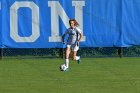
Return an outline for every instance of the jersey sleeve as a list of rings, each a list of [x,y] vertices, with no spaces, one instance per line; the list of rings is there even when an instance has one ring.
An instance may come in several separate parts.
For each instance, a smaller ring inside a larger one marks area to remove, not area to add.
[[[77,26],[76,29],[76,30],[80,35],[82,33],[81,28],[80,30]]]

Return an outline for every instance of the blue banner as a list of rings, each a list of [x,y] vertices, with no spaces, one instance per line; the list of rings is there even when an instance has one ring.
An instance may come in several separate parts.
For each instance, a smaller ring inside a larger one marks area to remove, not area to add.
[[[1,27],[0,34],[0,47],[3,48],[58,48],[63,48],[66,46],[62,44],[62,36],[65,32],[68,27],[69,29],[69,19],[74,18],[77,20],[80,25],[79,27],[82,31],[83,35],[82,41],[80,43],[80,47],[127,47],[135,45],[140,45],[140,39],[139,41],[140,33],[140,0],[52,0],[0,0],[0,23],[1,21],[0,29]]]

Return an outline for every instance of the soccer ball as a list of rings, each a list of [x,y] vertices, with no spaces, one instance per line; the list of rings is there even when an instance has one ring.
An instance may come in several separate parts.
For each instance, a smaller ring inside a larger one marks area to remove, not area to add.
[[[67,68],[65,64],[61,64],[63,65],[60,65],[60,69],[61,71],[65,71]]]

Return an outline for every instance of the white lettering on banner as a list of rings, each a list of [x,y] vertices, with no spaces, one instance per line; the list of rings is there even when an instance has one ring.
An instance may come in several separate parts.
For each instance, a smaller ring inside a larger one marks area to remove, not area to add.
[[[1,9],[1,1],[0,3],[0,11]]]
[[[35,42],[40,36],[40,29],[39,24],[40,26],[39,15],[39,7],[32,1],[16,1],[10,8],[10,37],[16,42]],[[59,17],[61,18],[63,22],[67,29],[69,26],[69,18],[63,8],[59,2],[60,1],[48,1],[48,7],[52,8],[51,9],[51,36],[49,38],[49,42],[61,42],[61,36],[59,36]],[[18,34],[18,12],[19,8],[23,8],[25,7],[30,8],[32,12],[32,33],[31,35],[27,37],[23,37]],[[85,6],[85,1],[81,0],[83,1],[72,1],[72,6],[76,7],[75,8],[75,18],[78,22],[80,24],[80,28],[83,32],[83,6]],[[84,37],[83,35],[82,41],[85,41],[86,39],[85,35]]]
[[[40,35],[40,31],[39,24],[40,24],[39,19],[39,8],[34,2],[30,1],[26,1],[18,2],[16,1],[10,8],[10,36],[14,41],[19,42],[34,42],[38,39]],[[28,37],[22,37],[18,35],[18,9],[21,8],[22,6],[22,8],[27,7],[31,9],[33,17],[32,15],[32,34]]]
[[[59,20],[58,22],[59,19],[59,15],[60,17],[64,23],[67,29],[69,26],[69,22],[68,24],[69,20],[69,19],[64,10],[61,6],[59,2],[57,1],[48,1],[48,6],[51,7],[51,35],[53,36],[49,37],[49,42],[60,42],[63,40],[61,38],[63,37],[59,36]]]
[[[67,29],[69,26],[69,19],[67,15],[62,7],[59,2],[60,1],[48,1],[48,5],[51,9],[51,37],[49,37],[49,42],[61,42],[62,40],[61,38],[63,37],[59,36],[59,15],[60,17],[61,18],[63,22]],[[80,28],[83,32],[83,6],[85,6],[85,1],[72,1],[72,5],[75,6],[75,19],[79,22],[80,26]],[[82,41],[85,41],[86,37],[84,36],[82,39]]]
[[[75,18],[78,22],[80,25],[80,27],[79,27],[83,32],[83,6],[85,6],[85,1],[72,1],[72,5],[75,6]],[[84,35],[81,41],[86,41],[86,37]]]

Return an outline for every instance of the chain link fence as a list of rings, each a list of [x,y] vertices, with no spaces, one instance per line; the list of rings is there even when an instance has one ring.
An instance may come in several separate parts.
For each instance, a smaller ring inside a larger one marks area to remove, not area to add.
[[[17,48],[19,49],[13,48],[5,48],[1,49],[1,58],[13,57],[17,58],[24,57],[22,58],[33,57],[37,57],[54,58],[64,58],[65,54],[65,49],[55,48],[45,48],[47,49],[41,48],[27,48],[23,49]],[[84,58],[102,57],[140,57],[140,47],[138,46],[135,46],[131,47],[121,48],[115,47],[99,48],[80,48],[77,55],[79,55]]]

